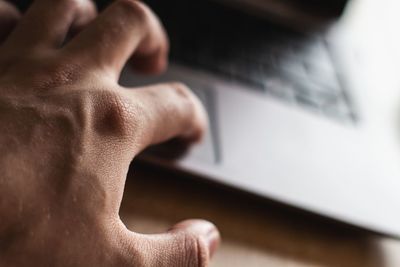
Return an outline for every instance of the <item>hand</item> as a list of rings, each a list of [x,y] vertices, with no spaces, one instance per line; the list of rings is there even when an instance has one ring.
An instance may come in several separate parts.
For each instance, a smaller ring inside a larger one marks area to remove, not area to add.
[[[144,235],[128,231],[118,215],[128,168],[132,159],[147,146],[176,137],[192,141],[200,140],[207,123],[205,113],[199,101],[184,85],[177,83],[163,84],[130,90],[121,87],[117,82],[124,65],[129,58],[137,70],[154,73],[162,71],[166,67],[168,46],[167,38],[158,20],[144,4],[133,0],[116,0],[97,18],[93,4],[87,0],[36,0],[22,18],[12,6],[1,1],[1,6],[7,6],[11,23],[2,28],[12,30],[0,48],[0,266],[206,266],[219,241],[218,230],[210,223],[198,219],[179,223],[166,233],[155,235]],[[66,35],[75,29],[79,33],[65,43]]]
[[[0,43],[4,41],[8,34],[10,33],[17,23],[20,17],[21,16],[19,11],[11,4],[2,0],[0,0]]]

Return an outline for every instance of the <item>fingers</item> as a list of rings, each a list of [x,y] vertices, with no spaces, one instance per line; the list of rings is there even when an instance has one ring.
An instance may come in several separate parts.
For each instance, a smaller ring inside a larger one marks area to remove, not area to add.
[[[15,49],[17,47],[21,49],[52,48],[57,48],[62,44],[71,27],[80,28],[87,24],[96,17],[96,9],[92,1],[88,0],[35,0],[23,17],[18,25],[7,41],[7,44],[11,46]]]
[[[11,4],[2,0],[0,0],[0,43],[4,41],[5,39],[14,28],[21,16],[20,12]]]
[[[207,116],[203,106],[196,96],[185,86],[179,83],[171,83],[169,84],[162,84],[140,89],[129,90],[127,93],[134,103],[140,107],[140,114],[136,114],[140,121],[140,131],[136,133],[136,142],[138,142],[140,151],[152,144],[160,143],[175,137],[179,137],[191,142],[199,141],[202,137],[207,127],[208,123]]]
[[[138,1],[132,0],[117,0],[112,4],[97,18],[95,22],[79,34],[66,48],[72,56],[85,59],[91,67],[96,66],[100,69],[104,70],[117,81],[121,70],[131,55],[136,52],[133,60],[137,67],[147,72],[158,72],[163,70],[167,64],[168,40],[160,23],[154,14],[143,4]]]
[[[151,266],[198,267],[203,267],[208,266],[211,258],[220,244],[220,235],[216,227],[209,222],[201,220],[188,220],[175,225],[168,233],[159,235],[142,235],[132,234],[129,241],[138,244],[142,244],[140,251],[142,258],[140,266]],[[131,263],[135,262],[135,259],[131,259]],[[133,255],[138,254],[133,252]]]

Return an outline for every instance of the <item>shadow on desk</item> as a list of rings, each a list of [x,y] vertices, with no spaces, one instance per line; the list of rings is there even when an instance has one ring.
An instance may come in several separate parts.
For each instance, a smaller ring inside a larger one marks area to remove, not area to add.
[[[164,232],[169,227],[179,221],[190,218],[201,218],[209,220],[216,224],[220,230],[223,238],[223,243],[212,262],[212,266],[230,267],[243,266],[298,266],[385,267],[389,266],[385,260],[380,237],[375,235],[326,221],[311,215],[284,208],[278,205],[259,199],[250,197],[246,194],[210,183],[190,178],[186,176],[142,163],[135,163],[134,170],[129,173],[120,215],[130,230],[145,233],[155,233]]]

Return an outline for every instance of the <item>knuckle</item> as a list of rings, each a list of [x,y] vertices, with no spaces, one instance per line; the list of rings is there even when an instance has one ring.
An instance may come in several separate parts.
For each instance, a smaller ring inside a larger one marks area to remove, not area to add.
[[[170,91],[169,91],[172,95],[170,96],[176,99],[181,103],[183,108],[191,114],[194,113],[195,109],[195,104],[194,97],[192,93],[188,87],[184,84],[180,82],[173,82],[169,84]]]
[[[184,262],[183,266],[204,267],[208,266],[208,251],[205,241],[193,234],[186,234],[184,244],[184,251],[186,251],[186,255],[183,264]]]
[[[174,94],[175,97],[179,98],[184,101],[191,105],[193,104],[192,98],[192,94],[189,88],[184,84],[180,82],[173,82],[169,84],[169,88],[171,89],[171,93]]]
[[[82,5],[83,2],[87,0],[81,1],[83,0],[57,0],[56,3],[62,5],[64,7],[65,11],[69,11],[69,12],[78,10]]]
[[[2,27],[11,27],[16,24],[20,17],[21,16],[18,10],[11,4],[7,2],[1,1],[0,4],[0,25],[2,25]]]
[[[73,11],[77,10],[80,6],[80,3],[83,1],[75,0],[59,0],[64,6],[67,11]]]
[[[179,82],[172,82],[169,84],[172,90],[178,95],[180,95],[184,97],[188,97],[190,93],[190,89],[183,83]]]
[[[124,10],[130,13],[130,14],[134,14],[139,17],[144,16],[146,16],[146,12],[143,4],[139,3],[139,1],[135,0],[118,0],[116,4],[118,5]]]
[[[137,128],[139,122],[136,115],[135,109],[131,100],[119,93],[107,90],[96,92],[96,99],[94,105],[98,108],[94,111],[95,121],[95,128],[100,134],[105,134],[117,135],[123,137],[131,136],[133,129]]]
[[[126,15],[132,19],[135,19],[141,26],[145,26],[148,24],[149,20],[149,15],[148,8],[142,3],[136,0],[120,0],[116,2],[116,5],[120,7],[121,11],[125,13]]]

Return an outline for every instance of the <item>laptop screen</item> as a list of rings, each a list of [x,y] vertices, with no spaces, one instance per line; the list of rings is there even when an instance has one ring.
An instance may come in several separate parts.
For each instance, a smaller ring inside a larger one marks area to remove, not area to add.
[[[216,0],[219,1],[224,1],[228,3],[234,3],[239,4],[243,6],[263,6],[267,7],[280,6],[294,6],[300,8],[306,8],[324,11],[325,12],[340,13],[343,9],[349,0]]]
[[[346,5],[351,0],[212,0],[214,1],[243,10],[247,12],[251,12],[259,16],[277,21],[290,26],[290,25],[298,27],[314,28],[341,15]]]

